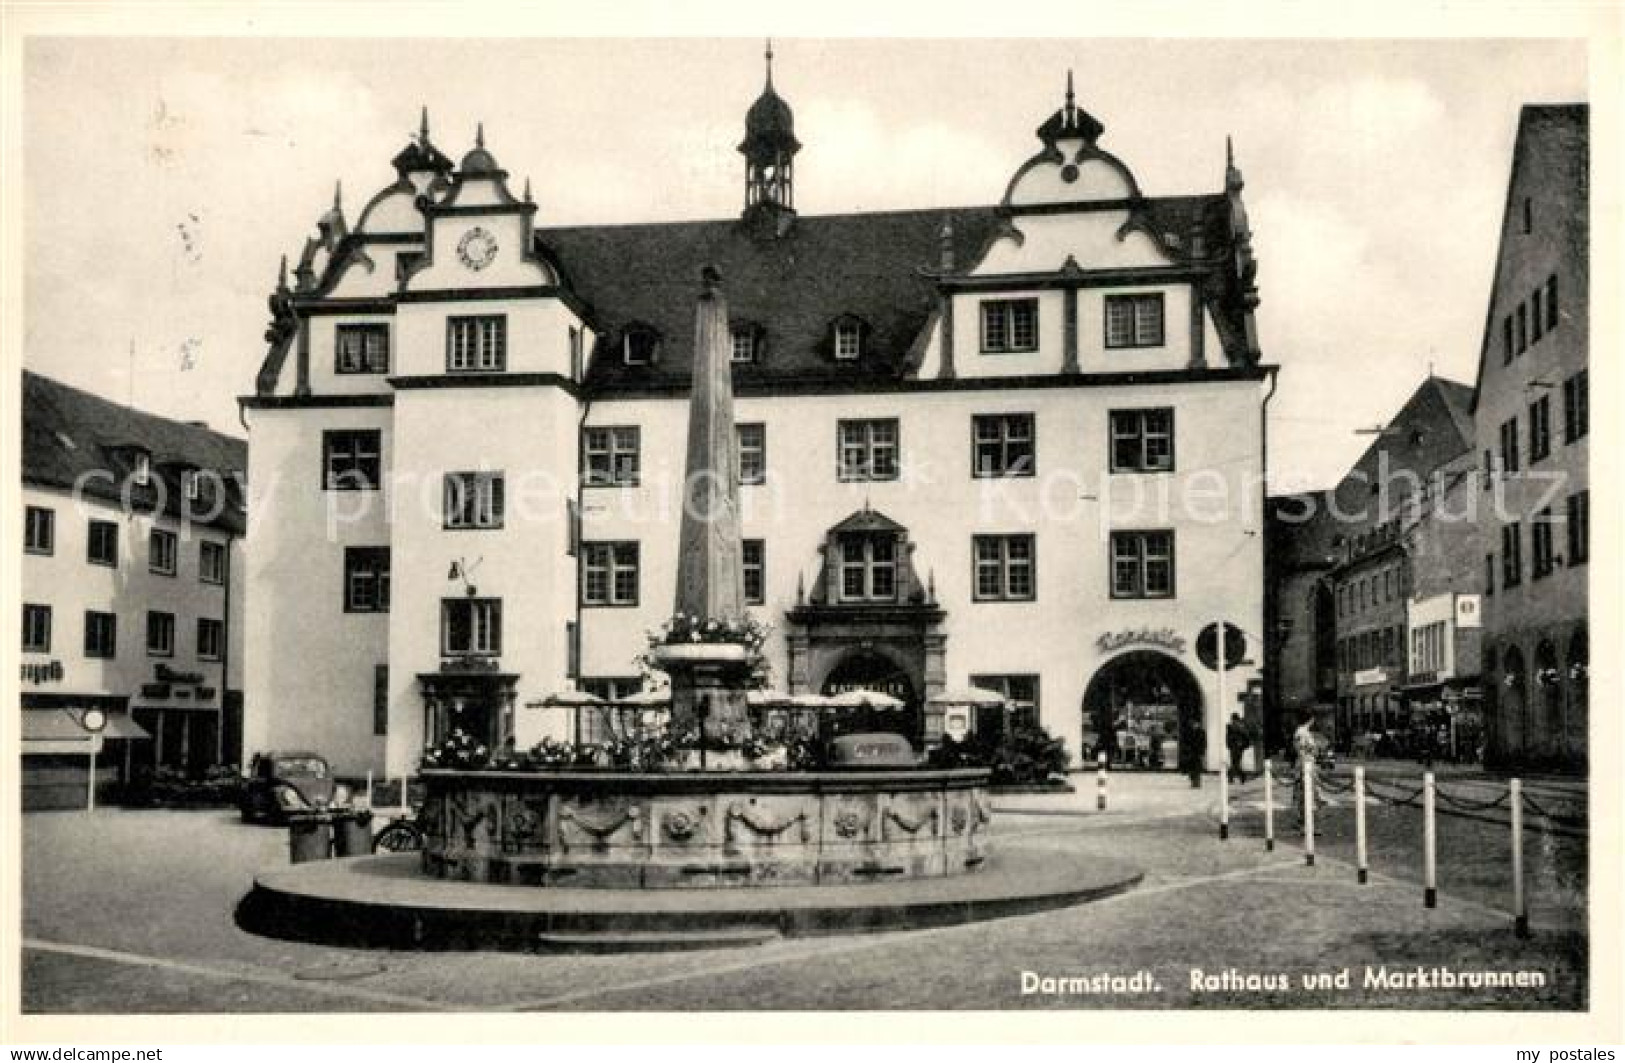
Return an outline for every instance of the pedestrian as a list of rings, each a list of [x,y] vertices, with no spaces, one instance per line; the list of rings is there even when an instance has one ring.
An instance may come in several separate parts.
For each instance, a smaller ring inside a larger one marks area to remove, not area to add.
[[[1304,712],[1300,718],[1301,722],[1292,737],[1292,748],[1296,758],[1298,770],[1294,783],[1294,807],[1301,823],[1303,816],[1306,778],[1318,767],[1319,745],[1318,735],[1314,730],[1315,717],[1312,712]],[[1317,774],[1313,798],[1318,809],[1326,803],[1321,796],[1319,779]]]
[[[1239,713],[1233,713],[1226,727],[1226,744],[1229,755],[1229,777],[1242,785],[1246,783],[1246,777],[1243,764],[1244,755],[1254,742],[1250,728]]]
[[[1179,753],[1184,771],[1189,776],[1191,788],[1200,788],[1207,744],[1206,734],[1199,721],[1187,723],[1179,744]]]

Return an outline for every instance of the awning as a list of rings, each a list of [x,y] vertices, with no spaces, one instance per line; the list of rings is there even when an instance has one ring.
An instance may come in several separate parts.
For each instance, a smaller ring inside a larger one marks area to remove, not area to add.
[[[79,724],[81,712],[59,708],[24,710],[22,738],[26,742],[89,742],[93,736]],[[151,737],[147,731],[125,714],[108,714],[106,726],[101,733],[104,739],[142,739]]]

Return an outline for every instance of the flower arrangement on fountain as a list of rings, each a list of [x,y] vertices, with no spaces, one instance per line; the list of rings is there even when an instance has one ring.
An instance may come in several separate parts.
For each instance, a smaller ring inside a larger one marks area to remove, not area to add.
[[[491,760],[489,749],[460,728],[456,728],[439,744],[426,744],[420,765],[425,768],[446,768],[466,770],[476,770],[487,766]]]
[[[678,613],[647,634],[651,652],[665,646],[702,645],[741,645],[752,658],[758,657],[773,628],[747,613],[739,617],[705,618],[685,613]]]

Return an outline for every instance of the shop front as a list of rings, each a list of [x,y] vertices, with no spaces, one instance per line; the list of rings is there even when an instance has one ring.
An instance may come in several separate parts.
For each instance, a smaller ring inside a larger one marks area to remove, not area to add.
[[[1400,751],[1419,757],[1434,757],[1457,763],[1476,763],[1481,760],[1485,731],[1482,693],[1478,679],[1471,677],[1441,678],[1429,673],[1418,673],[1401,691],[1404,707],[1400,715],[1407,725]]]
[[[1115,767],[1176,771],[1183,762],[1181,754],[1204,728],[1202,688],[1189,669],[1174,656],[1156,649],[1135,649],[1111,658],[1094,674],[1085,691],[1083,702],[1085,760],[1091,760],[1102,751]]]
[[[125,712],[125,699],[93,695],[51,695],[47,697],[25,696],[22,718],[22,807],[24,811],[85,808],[93,770],[98,794],[104,794],[108,788],[128,782],[132,772],[135,746],[145,743],[150,735]],[[100,731],[87,723],[87,713],[101,712]]]

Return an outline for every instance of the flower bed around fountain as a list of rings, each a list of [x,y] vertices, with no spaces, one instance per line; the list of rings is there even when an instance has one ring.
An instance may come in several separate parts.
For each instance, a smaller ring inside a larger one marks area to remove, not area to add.
[[[985,769],[919,769],[794,772],[754,772],[464,771],[433,769],[422,772],[427,794],[420,821],[426,837],[424,870],[442,878],[495,883],[600,888],[691,888],[854,883],[958,875],[980,870],[987,856],[987,828],[991,818]]]

